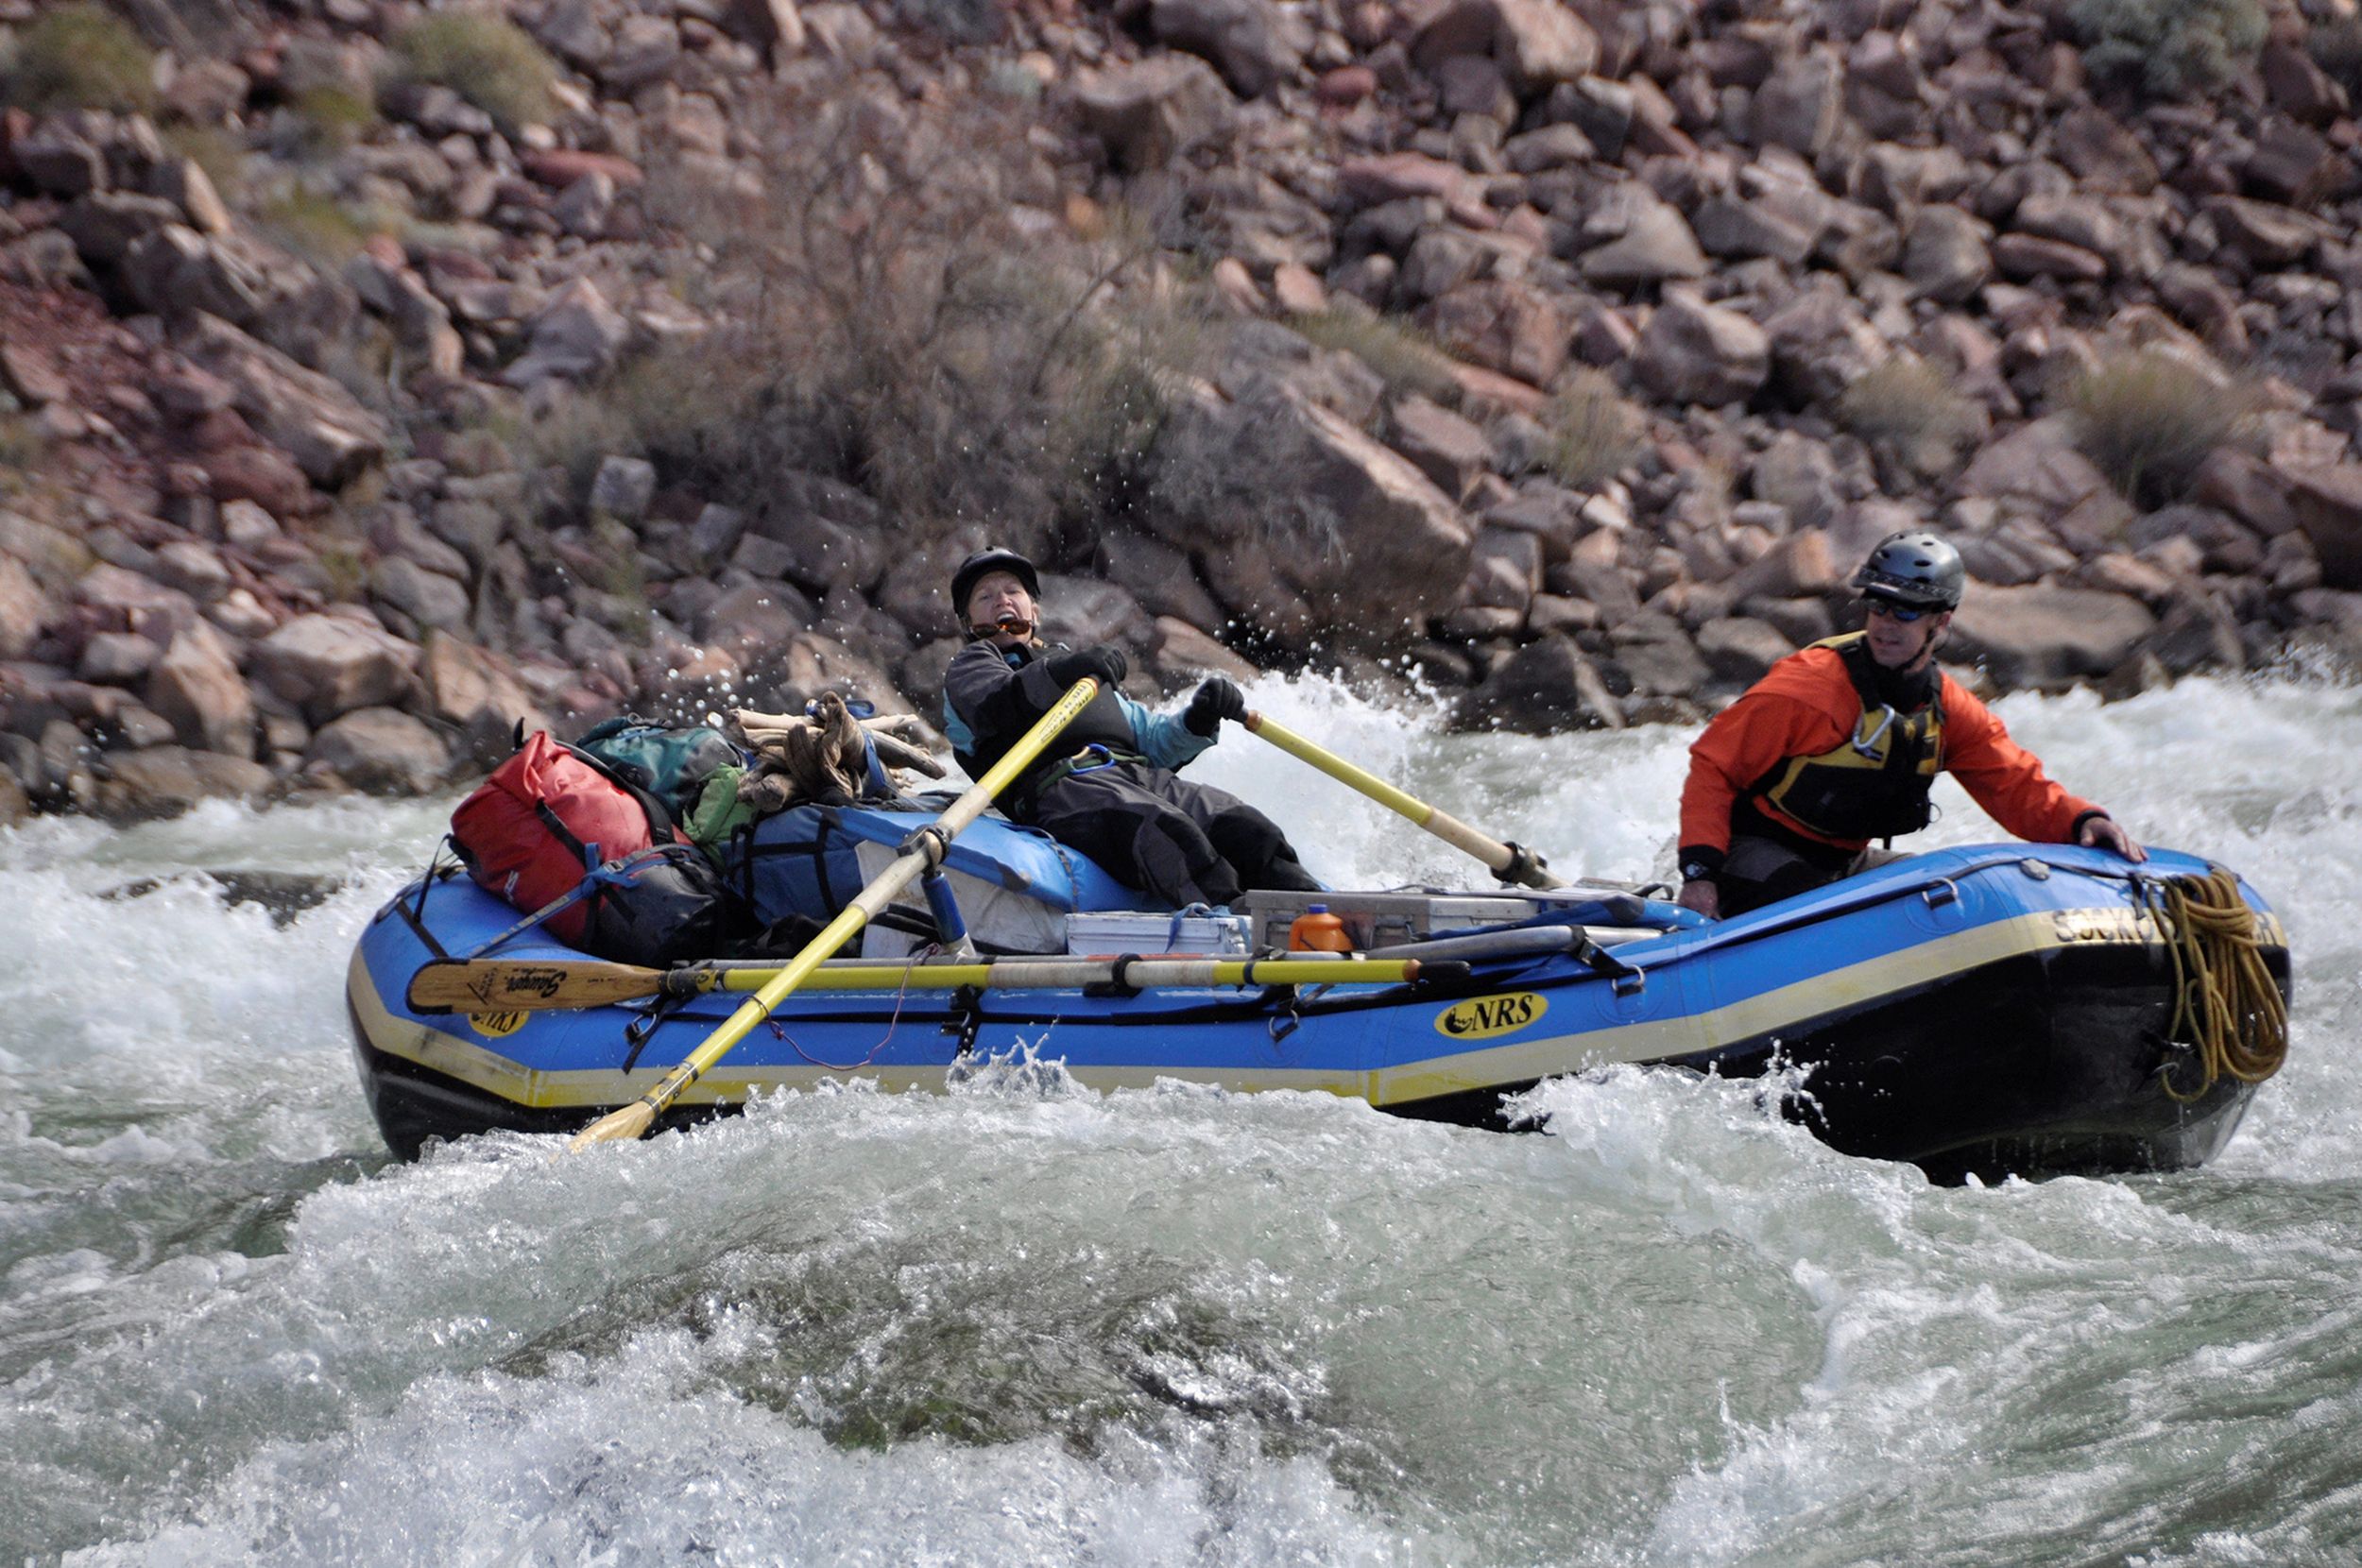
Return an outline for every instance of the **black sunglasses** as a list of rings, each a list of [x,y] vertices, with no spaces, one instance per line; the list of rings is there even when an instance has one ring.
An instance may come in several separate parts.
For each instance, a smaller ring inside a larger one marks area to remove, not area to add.
[[[1869,599],[1864,601],[1866,613],[1873,615],[1884,615],[1905,624],[1916,622],[1931,611],[1903,606],[1892,602],[1879,599]]]

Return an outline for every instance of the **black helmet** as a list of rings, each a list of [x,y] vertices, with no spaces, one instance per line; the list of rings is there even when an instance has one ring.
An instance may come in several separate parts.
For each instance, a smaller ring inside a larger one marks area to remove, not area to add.
[[[1958,608],[1964,589],[1965,571],[1957,550],[1930,531],[1919,530],[1894,533],[1876,546],[1852,579],[1852,587],[1863,594],[1923,610],[1948,611]]]
[[[1021,554],[1003,547],[989,546],[967,556],[953,573],[950,589],[953,614],[964,625],[967,620],[968,600],[976,586],[984,576],[997,571],[1005,571],[1018,576],[1031,597],[1038,601],[1040,594],[1038,575],[1033,563]]]

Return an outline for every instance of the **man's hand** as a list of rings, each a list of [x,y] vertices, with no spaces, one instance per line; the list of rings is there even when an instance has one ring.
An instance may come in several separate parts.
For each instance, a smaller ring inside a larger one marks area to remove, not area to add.
[[[1193,733],[1209,739],[1215,735],[1223,719],[1243,722],[1249,712],[1241,690],[1228,678],[1216,674],[1207,678],[1196,690],[1183,714],[1183,724]]]
[[[1096,679],[1104,690],[1119,687],[1128,673],[1128,661],[1121,650],[1109,645],[1100,645],[1053,656],[1044,662],[1053,679],[1060,687],[1070,687],[1085,675]]]
[[[1720,919],[1719,887],[1710,878],[1684,881],[1676,900],[1680,906],[1710,919]]]
[[[2095,815],[2086,819],[2079,831],[2077,841],[2081,846],[2104,848],[2132,862],[2146,861],[2147,851],[2111,818],[2104,815]]]

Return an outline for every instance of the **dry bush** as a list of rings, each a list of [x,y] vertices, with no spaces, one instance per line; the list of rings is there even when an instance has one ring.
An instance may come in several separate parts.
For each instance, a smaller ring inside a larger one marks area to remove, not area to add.
[[[1642,459],[1648,449],[1646,418],[1640,409],[1621,394],[1612,377],[1593,368],[1573,373],[1551,404],[1549,426],[1552,437],[1548,465],[1560,483],[1576,489],[1595,488]]]
[[[372,234],[384,227],[375,214],[357,212],[333,197],[293,182],[265,201],[256,216],[259,227],[283,247],[325,271],[337,271],[357,253]]]
[[[1949,469],[1962,452],[1983,434],[1986,422],[1978,403],[1958,390],[1939,367],[1913,354],[1897,352],[1858,378],[1840,396],[1834,410],[1839,423],[1874,448],[1924,477],[1938,477]]]
[[[2209,91],[2227,83],[2253,63],[2268,31],[2268,19],[2261,0],[2073,0],[2068,15],[2084,41],[2083,60],[2095,76],[2137,79],[2152,95],[2168,96]]]
[[[402,29],[391,43],[399,70],[408,80],[447,86],[492,117],[505,131],[513,133],[520,126],[547,121],[553,110],[552,88],[559,76],[557,65],[531,36],[504,17],[489,12],[451,10],[428,13]]]
[[[289,105],[301,129],[300,137],[306,151],[315,156],[329,157],[348,149],[363,138],[379,118],[373,98],[346,86],[324,83],[307,89]]]
[[[0,76],[0,100],[37,111],[75,108],[145,112],[154,103],[153,53],[130,27],[97,4],[71,4],[45,10],[21,35]]]
[[[1415,395],[1445,402],[1456,397],[1457,385],[1449,372],[1449,357],[1429,333],[1397,318],[1344,306],[1291,318],[1292,330],[1320,347],[1349,352],[1382,378],[1394,398]]]
[[[1089,242],[1050,225],[1035,201],[1055,193],[1054,177],[1025,139],[1031,112],[1016,102],[982,100],[928,115],[860,82],[784,104],[768,128],[760,187],[719,191],[661,172],[651,181],[650,214],[661,228],[714,247],[693,301],[729,323],[690,355],[626,373],[605,392],[608,418],[673,475],[751,509],[762,506],[771,477],[788,469],[820,472],[859,486],[900,518],[982,523],[1013,544],[1046,542],[1058,520],[1118,504],[1164,413],[1163,378],[1192,360],[1204,314],[1194,292],[1163,276],[1146,239],[1127,226]]]
[[[2080,447],[2132,504],[2148,509],[2171,503],[2186,491],[2198,468],[2213,451],[2242,438],[2261,406],[2259,390],[2243,382],[2226,380],[2178,354],[2151,349],[2118,355],[2079,379],[2068,392]]]

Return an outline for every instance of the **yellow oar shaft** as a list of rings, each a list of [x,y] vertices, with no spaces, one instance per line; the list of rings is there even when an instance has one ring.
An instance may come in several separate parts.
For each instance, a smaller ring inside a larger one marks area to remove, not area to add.
[[[1416,980],[1420,965],[1418,960],[1340,962],[1284,960],[1252,961],[1140,959],[1124,965],[1120,977],[1114,964],[1104,961],[914,965],[905,970],[885,966],[817,969],[801,981],[802,991],[881,993],[904,990],[945,990],[969,986],[989,990],[1070,989],[1117,981],[1135,988],[1296,985],[1393,985]],[[762,968],[717,971],[714,989],[727,992],[756,990],[777,972]]]
[[[1508,844],[1481,833],[1442,810],[1293,732],[1266,715],[1251,711],[1244,722],[1245,727],[1275,746],[1401,815],[1498,873],[1514,874],[1522,884],[1543,890],[1566,886],[1532,862],[1520,868],[1518,852]]]
[[[720,1028],[636,1103],[601,1118],[575,1137],[571,1147],[640,1136],[673,1101],[727,1051],[931,864],[930,847],[915,843],[850,901],[810,944],[768,980]],[[1034,764],[1052,741],[1098,694],[1098,682],[1087,677],[1076,682],[979,781],[963,793],[921,834],[934,837],[933,855],[989,808],[994,798]]]

